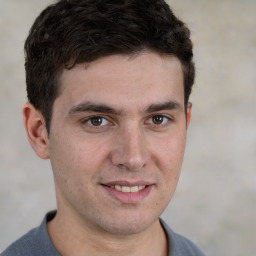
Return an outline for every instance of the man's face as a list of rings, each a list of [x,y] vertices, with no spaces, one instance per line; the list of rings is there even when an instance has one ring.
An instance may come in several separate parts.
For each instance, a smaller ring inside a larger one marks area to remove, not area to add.
[[[184,97],[182,67],[179,61],[174,57],[164,57],[152,52],[146,52],[133,57],[124,55],[118,55],[102,58],[89,64],[80,64],[69,70],[64,70],[61,79],[61,93],[54,102],[50,133],[48,144],[48,149],[54,173],[58,207],[58,213],[65,217],[70,216],[77,221],[93,228],[119,234],[131,234],[141,232],[155,222],[167,205],[175,190],[180,173],[186,138],[186,125],[185,110],[190,120],[190,109],[184,110]]]

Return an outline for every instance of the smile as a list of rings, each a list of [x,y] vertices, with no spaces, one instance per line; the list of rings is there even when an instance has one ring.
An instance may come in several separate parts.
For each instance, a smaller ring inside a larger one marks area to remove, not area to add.
[[[129,184],[129,182],[123,181],[116,181],[106,184],[101,184],[104,189],[110,196],[116,200],[120,201],[122,203],[130,203],[135,204],[133,203],[138,203],[147,197],[154,186],[152,183],[146,182],[133,182],[138,184]]]
[[[146,187],[145,185],[135,186],[126,186],[117,185],[113,186],[109,186],[113,189],[118,190],[116,191],[121,191],[125,193],[126,193],[133,192],[131,193],[137,192],[145,188]]]

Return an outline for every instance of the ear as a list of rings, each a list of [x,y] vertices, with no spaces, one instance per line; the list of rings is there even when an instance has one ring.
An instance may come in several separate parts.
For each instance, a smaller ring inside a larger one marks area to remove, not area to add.
[[[186,120],[187,128],[189,126],[191,119],[192,105],[192,103],[190,102],[188,102],[186,112]]]
[[[43,159],[47,159],[49,158],[48,147],[48,136],[46,128],[44,119],[40,111],[39,111],[30,103],[26,103],[23,108],[23,119],[25,128],[29,142],[35,152],[39,157]]]

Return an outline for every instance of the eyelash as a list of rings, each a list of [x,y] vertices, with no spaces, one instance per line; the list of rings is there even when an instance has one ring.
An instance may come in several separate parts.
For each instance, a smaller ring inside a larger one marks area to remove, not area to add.
[[[96,115],[94,116],[89,116],[91,117],[84,119],[86,120],[82,120],[82,124],[94,129],[101,129],[106,127],[107,126],[112,126],[114,122],[110,122],[106,117],[100,115]],[[173,119],[168,116],[161,114],[155,114],[151,116],[150,116],[145,123],[151,125],[151,127],[156,128],[164,127],[168,125],[169,123],[173,121]],[[99,120],[100,118],[103,123],[101,123],[98,125],[93,125],[92,123],[93,119],[97,119],[98,118]],[[164,119],[163,120],[160,124],[153,123],[153,118],[158,118],[156,117]],[[103,122],[107,122],[107,124],[104,124],[105,123]]]
[[[165,115],[161,114],[156,114],[154,115],[153,115],[149,118],[150,122],[147,122],[156,127],[163,127],[167,125],[169,125],[167,124],[173,120],[169,117]],[[159,118],[159,117],[164,120],[160,123],[159,124],[153,123],[153,120],[151,119],[155,118]]]
[[[97,126],[98,125],[93,125],[92,122],[93,119],[97,119],[97,118],[102,120],[102,122],[107,121],[109,123],[111,123],[108,119],[104,117],[99,115],[94,115],[96,116],[92,116],[84,120],[82,120],[82,124],[84,125],[84,124],[91,127],[96,128],[100,128],[108,125],[106,124],[103,125],[101,124]]]

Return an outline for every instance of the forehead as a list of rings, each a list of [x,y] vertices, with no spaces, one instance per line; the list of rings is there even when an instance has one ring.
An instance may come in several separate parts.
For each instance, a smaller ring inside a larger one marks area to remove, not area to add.
[[[60,94],[56,101],[62,100],[62,104],[69,104],[71,108],[72,105],[79,104],[85,101],[91,101],[120,108],[120,106],[138,106],[145,107],[145,105],[174,100],[183,104],[184,96],[182,67],[180,62],[176,57],[170,56],[162,56],[153,52],[146,52],[131,56],[125,55],[114,55],[102,58],[90,63],[76,65],[72,70],[64,70],[60,78],[61,87]]]

